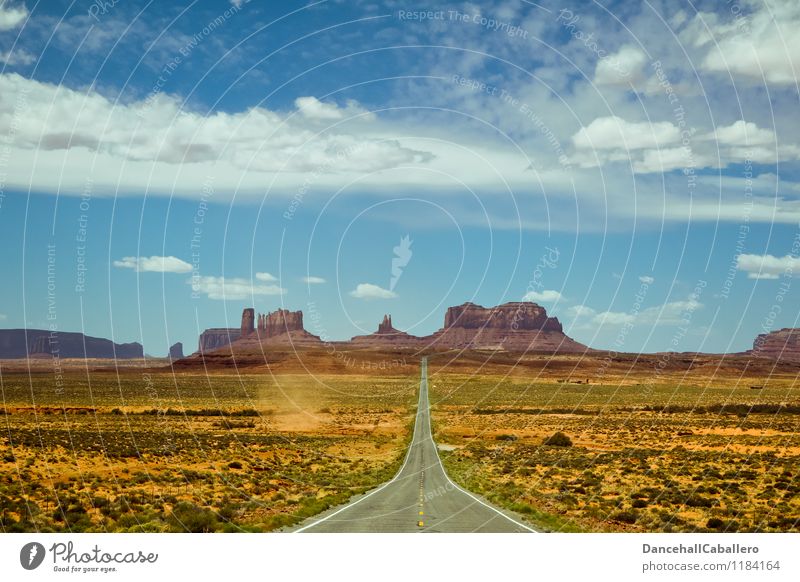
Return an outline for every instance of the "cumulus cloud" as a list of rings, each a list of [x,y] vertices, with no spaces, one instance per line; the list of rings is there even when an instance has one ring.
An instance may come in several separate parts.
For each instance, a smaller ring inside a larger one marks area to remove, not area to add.
[[[22,24],[27,19],[29,12],[24,4],[15,4],[9,0],[10,1],[0,2],[0,31],[12,30]]]
[[[708,13],[698,13],[683,35],[696,46],[707,47],[707,53],[701,62],[702,69],[727,75],[731,74],[752,79],[757,82],[766,82],[778,85],[795,85],[800,74],[800,36],[796,33],[800,25],[800,4],[794,0],[775,0],[768,3],[751,3],[755,10],[741,14],[739,18],[734,17],[723,19]]]
[[[385,289],[373,284],[367,283],[362,283],[357,285],[355,289],[349,293],[352,297],[362,299],[389,299],[396,298],[397,294],[392,291]]]
[[[255,278],[260,281],[269,282],[274,282],[278,281],[277,277],[276,277],[271,274],[267,272],[258,272],[255,274]]]
[[[132,269],[138,272],[185,273],[192,271],[192,266],[186,262],[173,256],[163,256],[137,257],[129,256],[113,262],[114,267]]]
[[[348,101],[345,108],[341,108],[335,104],[321,102],[316,97],[310,96],[300,97],[295,100],[295,105],[301,115],[306,118],[314,120],[333,121],[343,119],[346,117],[361,116],[367,119],[374,119],[374,115],[365,110],[356,102],[352,100]]]
[[[607,310],[602,312],[585,305],[573,306],[566,313],[573,318],[575,326],[579,329],[596,329],[603,326],[618,326],[640,324],[653,326],[668,325],[677,325],[685,322],[688,317],[695,311],[703,307],[696,296],[690,295],[687,299],[668,302],[661,305],[646,308],[638,312],[627,312]]]
[[[759,127],[755,123],[738,120],[727,126],[721,126],[712,131],[698,132],[693,128],[681,131],[678,126],[668,121],[654,122],[631,122],[616,116],[599,117],[574,134],[572,140],[575,150],[571,160],[585,169],[613,162],[626,162],[631,164],[635,174],[664,173],[679,169],[718,168],[746,160],[756,163],[774,163],[779,160],[785,161],[800,159],[800,146],[790,143],[780,144],[776,147],[767,147],[777,141],[773,131]]]
[[[775,136],[774,132],[768,129],[759,128],[755,123],[738,120],[729,126],[719,126],[709,137],[716,140],[719,144],[724,145],[744,146],[751,145],[767,145],[775,143]]]
[[[522,301],[541,302],[554,302],[564,299],[561,293],[555,290],[544,290],[540,292],[536,291],[529,291],[523,296]]]
[[[768,254],[763,255],[749,254],[742,254],[737,257],[737,268],[742,271],[747,272],[749,279],[777,279],[782,276],[795,277],[800,277],[800,258],[789,255],[778,257]]]
[[[327,282],[324,278],[315,276],[309,276],[301,278],[302,282],[308,284],[323,284]]]
[[[714,158],[709,155],[702,155],[698,152],[686,147],[673,147],[669,148],[644,150],[640,158],[633,161],[633,168],[636,173],[660,173],[683,168],[706,167],[714,164]]]
[[[399,141],[366,135],[364,127],[372,122],[363,119],[351,122],[349,126],[353,133],[342,128],[321,133],[311,122],[325,115],[319,111],[338,111],[337,115],[348,115],[360,109],[353,101],[343,110],[324,104],[297,112],[277,112],[258,107],[236,113],[216,112],[206,115],[186,109],[178,98],[161,93],[152,94],[143,100],[127,103],[115,102],[94,91],[82,92],[9,73],[0,75],[0,133],[8,133],[18,104],[18,95],[25,94],[26,122],[15,127],[15,147],[23,152],[15,153],[14,159],[26,160],[24,150],[35,152],[42,163],[46,152],[62,152],[62,167],[75,167],[82,152],[135,162],[148,162],[163,165],[187,166],[193,164],[213,163],[250,173],[267,172],[296,173],[315,172],[319,175],[347,172],[374,172],[410,163],[421,163],[431,159],[431,153],[403,146]],[[155,171],[153,177],[156,181],[162,172]],[[28,175],[45,173],[38,170]]]
[[[624,86],[635,85],[644,80],[644,68],[647,62],[647,57],[643,51],[633,45],[624,45],[617,53],[611,54],[599,60],[595,70],[594,82],[601,85],[620,85]]]
[[[638,277],[639,281],[644,284],[650,285],[653,284],[655,280],[654,278],[655,277],[642,275]]]
[[[662,147],[680,141],[680,133],[678,128],[670,122],[666,121],[658,122],[631,122],[616,116],[608,116],[594,119],[589,125],[582,128],[572,136],[572,142],[577,149],[622,149],[629,150]]]
[[[220,300],[241,300],[256,296],[263,296],[282,295],[286,290],[276,285],[255,284],[246,278],[232,278],[209,276],[200,276],[188,279],[187,283],[191,285],[193,292],[205,294],[209,299]]]

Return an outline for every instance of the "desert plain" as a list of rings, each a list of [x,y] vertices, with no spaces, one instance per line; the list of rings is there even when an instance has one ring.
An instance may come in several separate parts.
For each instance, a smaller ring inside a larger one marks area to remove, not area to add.
[[[0,441],[0,531],[54,532],[273,531],[285,529],[390,479],[401,465],[412,432],[419,378],[419,354],[411,350],[274,350],[269,361],[175,365],[160,360],[120,362],[62,361],[57,375],[48,359],[4,361],[0,370],[3,428]],[[430,394],[434,437],[446,470],[458,484],[527,519],[534,528],[555,532],[800,531],[800,403],[796,365],[742,357],[681,354],[631,356],[596,353],[580,355],[508,354],[447,350],[429,354]]]

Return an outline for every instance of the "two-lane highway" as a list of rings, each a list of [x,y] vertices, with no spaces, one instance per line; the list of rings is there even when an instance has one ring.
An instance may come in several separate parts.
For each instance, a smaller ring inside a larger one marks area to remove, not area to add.
[[[533,529],[474,495],[460,488],[451,481],[444,470],[432,437],[428,393],[427,357],[422,359],[418,408],[412,441],[400,471],[392,480],[347,504],[307,520],[294,531],[301,532],[533,532]]]

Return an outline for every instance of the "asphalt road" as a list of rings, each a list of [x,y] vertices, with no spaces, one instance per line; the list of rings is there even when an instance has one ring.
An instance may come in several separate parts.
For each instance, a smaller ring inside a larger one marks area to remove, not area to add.
[[[475,495],[460,488],[449,479],[442,465],[431,433],[430,410],[428,395],[427,358],[421,362],[421,375],[418,407],[413,436],[402,468],[392,480],[350,502],[307,520],[297,528],[296,532],[529,532],[534,530]]]

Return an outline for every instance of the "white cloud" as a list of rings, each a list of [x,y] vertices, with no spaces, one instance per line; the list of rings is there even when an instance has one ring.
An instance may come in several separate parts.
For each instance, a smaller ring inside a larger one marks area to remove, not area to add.
[[[324,278],[315,276],[307,276],[309,277],[304,277],[301,279],[303,283],[310,284],[323,284],[327,282]]]
[[[696,129],[689,129],[688,146],[684,143],[678,127],[669,122],[629,122],[615,116],[596,119],[573,135],[572,140],[576,150],[571,159],[581,167],[590,168],[613,162],[630,162],[635,174],[664,173],[677,169],[724,168],[729,164],[749,160],[755,163],[772,163],[800,159],[800,146],[790,143],[784,143],[771,148],[767,145],[776,143],[776,136],[771,130],[758,127],[755,123],[738,120],[728,126],[720,126],[716,130],[695,135]]]
[[[800,259],[789,255],[778,257],[768,254],[764,255],[746,254],[742,254],[737,257],[737,268],[742,271],[747,272],[749,279],[777,279],[781,276],[796,277],[800,277]]]
[[[193,292],[206,294],[210,299],[221,300],[241,300],[256,296],[263,296],[282,295],[286,290],[276,285],[253,284],[250,280],[242,278],[232,278],[208,276],[188,278],[187,283],[191,285]]]
[[[731,125],[718,127],[708,138],[714,139],[722,145],[745,146],[767,145],[775,143],[776,139],[774,132],[768,129],[759,128],[755,123],[738,120]]]
[[[125,257],[121,260],[115,260],[112,264],[116,267],[133,269],[139,272],[184,273],[192,271],[192,266],[186,262],[173,256],[134,257]]]
[[[595,118],[588,126],[582,128],[572,136],[572,141],[577,149],[618,149],[629,150],[662,147],[667,144],[679,142],[680,133],[677,127],[669,122],[630,122],[616,116]]]
[[[311,119],[296,112],[283,113],[256,107],[238,113],[216,112],[206,115],[189,110],[177,97],[157,93],[137,102],[115,102],[91,90],[86,92],[28,79],[14,73],[0,74],[0,133],[9,133],[19,105],[19,95],[25,94],[25,122],[15,128],[14,158],[22,176],[27,172],[27,182],[47,180],[48,164],[60,168],[56,173],[59,181],[46,188],[62,192],[72,173],[83,174],[83,179],[96,168],[130,167],[131,174],[144,172],[153,178],[149,184],[142,184],[140,177],[132,187],[154,189],[170,172],[175,183],[191,183],[180,172],[197,175],[196,164],[213,163],[229,185],[241,184],[243,174],[278,173],[302,184],[310,172],[315,172],[315,181],[326,175],[373,172],[413,163],[423,163],[432,159],[431,153],[404,146],[396,139],[369,132],[362,118],[321,133]],[[334,109],[343,115],[362,110],[351,101],[345,110]],[[258,178],[263,190],[264,175]],[[9,176],[8,183],[14,183],[14,176]]]
[[[599,60],[595,70],[594,82],[601,85],[620,85],[624,86],[635,85],[644,79],[643,70],[647,62],[647,57],[643,51],[633,45],[624,45],[617,53],[611,54]]]
[[[38,59],[33,55],[21,48],[17,48],[13,52],[10,50],[4,52],[0,51],[0,63],[4,63],[8,66],[24,66],[32,64]]]
[[[22,24],[28,16],[28,10],[24,4],[14,5],[9,1],[4,2],[0,2],[0,31],[10,30],[15,28]]]
[[[633,162],[634,171],[638,173],[657,173],[668,172],[672,170],[690,167],[705,166],[712,163],[712,159],[701,158],[698,153],[690,149],[683,147],[668,148],[644,150],[641,159],[638,159]]]
[[[231,5],[237,8],[241,8],[244,4],[250,1],[251,0],[229,0]]]
[[[392,291],[385,289],[373,284],[367,283],[361,283],[356,286],[356,289],[349,293],[352,297],[362,299],[387,299],[396,298],[397,294]]]
[[[349,117],[360,115],[369,120],[374,119],[374,115],[359,106],[357,102],[350,100],[345,108],[340,108],[335,104],[325,103],[312,96],[306,96],[295,99],[295,105],[301,115],[306,118],[314,120],[331,121],[340,120]]]
[[[800,25],[800,4],[795,0],[775,0],[768,3],[751,3],[756,9],[749,13],[742,14],[740,19],[732,18],[722,21],[713,14],[698,13],[687,31],[696,46],[708,46],[708,52],[700,64],[703,69],[720,73],[726,76],[731,74],[780,85],[795,85],[800,75],[800,36],[796,33]]]
[[[563,298],[562,294],[555,290],[544,290],[540,292],[534,291],[529,291],[523,296],[522,301],[541,302],[554,302],[562,300]]]
[[[7,317],[5,314],[0,313],[0,321],[4,321],[8,318]]]
[[[255,278],[260,281],[269,282],[274,282],[278,281],[277,277],[276,277],[271,274],[267,272],[258,272],[255,274]]]
[[[690,296],[685,300],[668,302],[662,305],[650,307],[642,310],[637,313],[632,312],[608,311],[599,312],[591,307],[582,305],[574,306],[567,310],[567,314],[573,318],[575,327],[579,329],[590,330],[607,325],[616,326],[639,324],[652,326],[667,325],[677,325],[683,323],[695,311],[703,307],[696,296]]]
[[[654,283],[655,279],[651,276],[647,276],[643,275],[638,277],[639,281],[644,284],[650,285]]]

